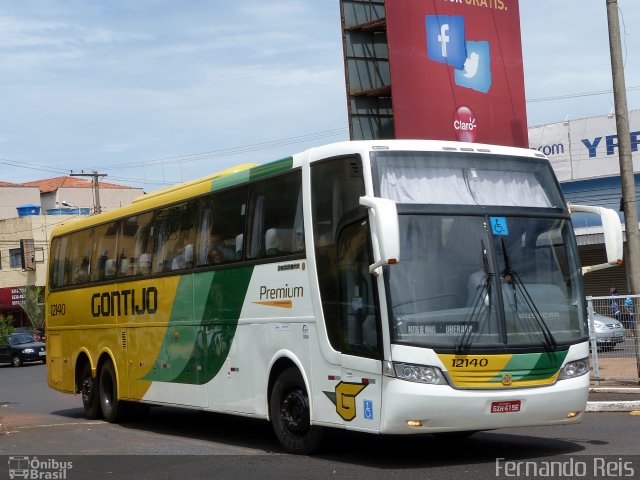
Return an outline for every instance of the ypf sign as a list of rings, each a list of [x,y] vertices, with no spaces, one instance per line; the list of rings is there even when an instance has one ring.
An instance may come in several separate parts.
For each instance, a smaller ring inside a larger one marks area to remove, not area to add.
[[[386,14],[395,134],[395,138],[412,138],[456,140],[524,147],[528,145],[518,0],[386,0]]]

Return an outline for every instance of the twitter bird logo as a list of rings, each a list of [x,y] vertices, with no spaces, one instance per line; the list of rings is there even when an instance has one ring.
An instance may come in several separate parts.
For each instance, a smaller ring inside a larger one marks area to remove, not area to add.
[[[477,52],[472,52],[470,56],[465,60],[464,65],[464,76],[467,78],[473,78],[476,74],[478,70],[479,60],[479,56]]]
[[[479,42],[468,41],[466,44],[467,56],[462,69],[454,69],[455,75],[455,83],[459,86],[472,89],[483,93],[487,93],[491,86],[492,81],[490,59],[490,49],[489,42],[485,41],[477,41]]]

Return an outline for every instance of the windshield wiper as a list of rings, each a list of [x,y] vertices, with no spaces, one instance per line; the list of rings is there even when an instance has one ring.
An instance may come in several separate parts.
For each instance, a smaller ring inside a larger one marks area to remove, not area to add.
[[[502,250],[505,267],[503,274],[507,283],[511,284],[514,290],[514,304],[516,316],[518,312],[516,288],[521,293],[527,306],[532,313],[534,318],[538,324],[543,335],[545,344],[549,350],[555,348],[557,343],[551,331],[543,317],[540,313],[535,304],[526,287],[516,271],[512,269],[511,261],[505,244],[504,238],[501,239]],[[511,279],[510,283],[509,278]]]
[[[486,248],[483,241],[481,239],[481,245],[483,260],[483,270],[485,279],[481,287],[477,289],[472,302],[472,311],[465,319],[462,324],[463,330],[460,339],[456,345],[456,350],[459,354],[468,347],[470,341],[474,323],[478,324],[478,333],[479,329],[480,317],[483,310],[483,305],[485,302],[485,298],[488,298],[488,310],[485,315],[490,316],[492,306],[491,301],[492,296],[491,291],[492,279],[496,274],[489,272],[489,267]]]

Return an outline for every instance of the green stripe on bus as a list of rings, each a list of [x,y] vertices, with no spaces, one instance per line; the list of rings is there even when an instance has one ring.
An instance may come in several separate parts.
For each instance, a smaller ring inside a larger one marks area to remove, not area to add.
[[[250,179],[253,180],[269,175],[290,169],[292,168],[293,164],[293,157],[288,157],[283,159],[272,162],[262,165],[257,166],[250,169]]]
[[[250,169],[245,170],[228,175],[212,180],[211,191],[216,191],[228,187],[244,183],[250,179]]]
[[[551,377],[556,374],[568,354],[568,350],[562,351],[525,354],[514,354],[511,359],[500,374],[492,378],[490,382],[501,382],[503,373],[511,373],[513,381],[542,379]]]
[[[252,273],[253,266],[184,276],[180,281],[163,342],[152,370],[143,377],[143,380],[204,385],[217,375],[224,364],[232,344]]]
[[[293,165],[293,157],[288,157],[283,159],[272,162],[228,175],[212,180],[211,187],[211,191],[219,190],[228,187],[241,184],[250,180],[254,180],[266,176],[291,169]]]

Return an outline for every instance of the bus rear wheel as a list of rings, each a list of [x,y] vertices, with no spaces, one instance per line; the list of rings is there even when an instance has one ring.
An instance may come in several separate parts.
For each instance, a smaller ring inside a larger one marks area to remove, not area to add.
[[[280,442],[288,452],[296,454],[308,454],[314,451],[320,443],[323,431],[321,427],[310,425],[310,418],[309,397],[302,376],[296,367],[290,367],[281,373],[274,384],[270,400],[270,412],[271,422],[277,437]]]
[[[121,402],[118,401],[117,382],[113,364],[108,360],[103,366],[100,372],[99,385],[99,402],[101,411],[104,418],[107,422],[116,423],[120,418]]]
[[[80,390],[82,398],[83,406],[86,418],[93,420],[99,418],[101,413],[98,390],[97,386],[98,386],[96,379],[92,376],[90,363],[85,363],[82,369],[80,379]]]

